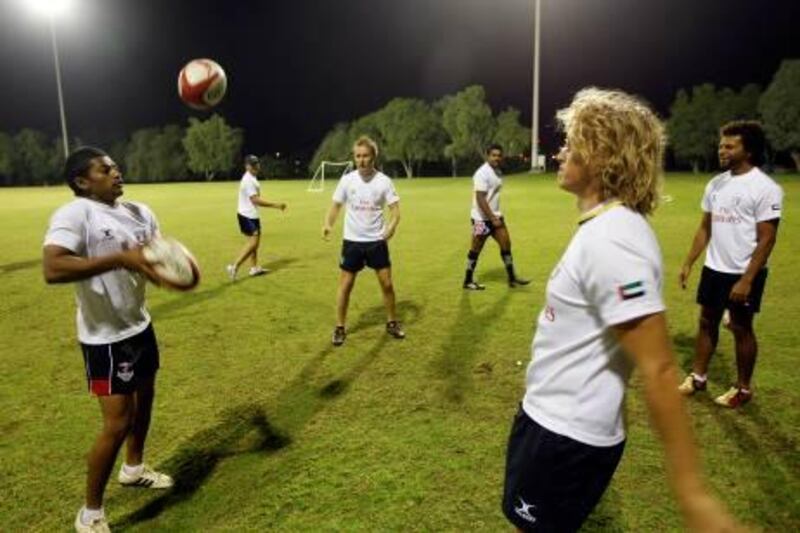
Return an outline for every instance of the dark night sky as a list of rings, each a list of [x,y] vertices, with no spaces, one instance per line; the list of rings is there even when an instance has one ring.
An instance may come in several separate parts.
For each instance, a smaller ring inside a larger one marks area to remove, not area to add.
[[[232,125],[244,128],[246,152],[294,151],[309,154],[335,122],[351,120],[378,108],[395,96],[419,97],[431,101],[471,84],[483,84],[495,112],[513,104],[530,121],[533,0],[190,0],[73,0],[74,12],[57,23],[69,134],[105,147],[139,128],[185,122],[189,116],[206,116],[183,106],[176,94],[177,72],[189,58],[213,57],[227,70],[229,91],[218,109]],[[766,86],[783,57],[800,57],[800,0],[542,0],[542,140],[551,145],[554,111],[567,103],[576,90],[587,85],[621,88],[645,97],[664,115],[677,89],[707,82],[738,88],[750,81]],[[0,71],[5,73],[0,104],[0,130],[14,132],[23,127],[35,127],[55,136],[59,131],[55,78],[47,23],[24,9],[24,0],[0,0]]]

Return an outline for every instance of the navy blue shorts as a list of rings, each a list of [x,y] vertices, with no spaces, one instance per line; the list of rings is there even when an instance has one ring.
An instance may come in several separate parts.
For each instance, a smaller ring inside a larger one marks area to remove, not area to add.
[[[251,236],[260,234],[261,230],[260,219],[249,218],[237,213],[237,217],[239,226],[241,233],[247,236]]]
[[[478,219],[480,220],[470,219],[472,226],[472,234],[475,236],[487,236],[493,234],[497,228],[493,224],[490,220],[486,220]],[[500,217],[499,220],[505,225],[504,217]]]
[[[545,429],[530,418],[521,407],[514,419],[508,443],[502,510],[510,522],[522,531],[550,532],[557,533],[577,531],[596,505],[609,484],[624,450],[624,442],[610,447],[598,447],[579,442]]]
[[[385,240],[366,242],[362,242],[343,240],[340,262],[340,269],[354,273],[363,269],[365,265],[375,270],[379,270],[391,267],[388,246]]]
[[[759,312],[768,272],[766,268],[762,269],[755,277],[751,286],[751,291],[746,304],[735,304],[729,301],[730,292],[737,281],[741,278],[741,274],[734,274],[718,272],[704,265],[697,291],[697,303],[705,307],[717,309],[732,308],[740,308],[755,314]]]
[[[159,351],[152,323],[145,330],[131,337],[114,343],[97,345],[81,344],[89,390],[93,394],[97,396],[106,396],[114,394],[132,394],[137,388],[138,380],[154,377],[160,365]]]

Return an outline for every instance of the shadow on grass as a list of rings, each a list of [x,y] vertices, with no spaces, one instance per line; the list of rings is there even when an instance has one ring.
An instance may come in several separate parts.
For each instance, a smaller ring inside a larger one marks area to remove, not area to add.
[[[0,265],[0,275],[9,273],[30,268],[40,265],[42,262],[41,257],[33,260],[21,261]]]
[[[150,308],[150,311],[157,321],[168,317],[176,312],[181,311],[191,306],[198,304],[216,297],[230,288],[232,283],[222,283],[212,288],[182,293],[177,293],[174,299],[159,304]]]
[[[224,411],[218,423],[193,435],[167,460],[158,467],[173,476],[175,483],[173,487],[114,524],[116,529],[124,529],[154,518],[170,507],[191,498],[212,473],[220,461],[233,456],[251,453],[268,454],[286,447],[292,442],[292,435],[300,431],[316,413],[322,409],[326,402],[340,396],[380,354],[387,343],[400,342],[381,332],[375,344],[355,361],[342,375],[321,385],[317,375],[324,359],[334,351],[334,347],[329,344],[307,362],[295,378],[278,394],[275,411],[269,419],[263,407],[256,404],[245,404]],[[377,323],[382,324],[383,306],[378,306],[363,313],[350,333],[368,328]],[[414,302],[402,301],[397,304],[398,315],[408,324],[416,323],[421,310]]]
[[[472,375],[476,357],[480,351],[484,342],[486,333],[501,316],[509,302],[510,290],[505,292],[492,306],[478,313],[474,313],[472,299],[487,297],[486,292],[473,292],[464,290],[461,294],[458,315],[447,339],[441,349],[442,355],[435,364],[438,374],[446,380],[445,397],[452,402],[461,403],[464,399],[464,395],[472,386]],[[491,372],[491,364],[485,361],[479,371]]]
[[[605,492],[598,504],[587,518],[580,530],[582,532],[622,533],[624,529],[621,524],[621,498],[619,493],[612,484]]]

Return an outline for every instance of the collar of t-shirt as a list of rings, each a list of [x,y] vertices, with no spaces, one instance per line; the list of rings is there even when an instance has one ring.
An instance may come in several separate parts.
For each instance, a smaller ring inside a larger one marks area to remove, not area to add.
[[[612,199],[599,204],[588,211],[580,215],[578,219],[578,225],[581,225],[595,218],[601,214],[623,204],[620,200]]]

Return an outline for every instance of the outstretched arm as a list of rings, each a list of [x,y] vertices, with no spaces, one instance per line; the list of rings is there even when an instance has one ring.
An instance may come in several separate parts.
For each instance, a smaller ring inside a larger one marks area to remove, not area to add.
[[[684,402],[677,389],[678,374],[668,336],[666,321],[663,312],[635,319],[614,327],[614,331],[623,348],[635,363],[641,374],[644,387],[644,394],[652,423],[664,446],[668,477],[688,527],[696,531],[736,531],[737,526],[724,508],[706,489],[700,471],[699,459]]]
[[[270,202],[263,199],[258,195],[254,195],[250,197],[250,201],[255,205],[268,208],[276,208],[282,211],[286,209],[287,205],[285,203],[275,202]]]

